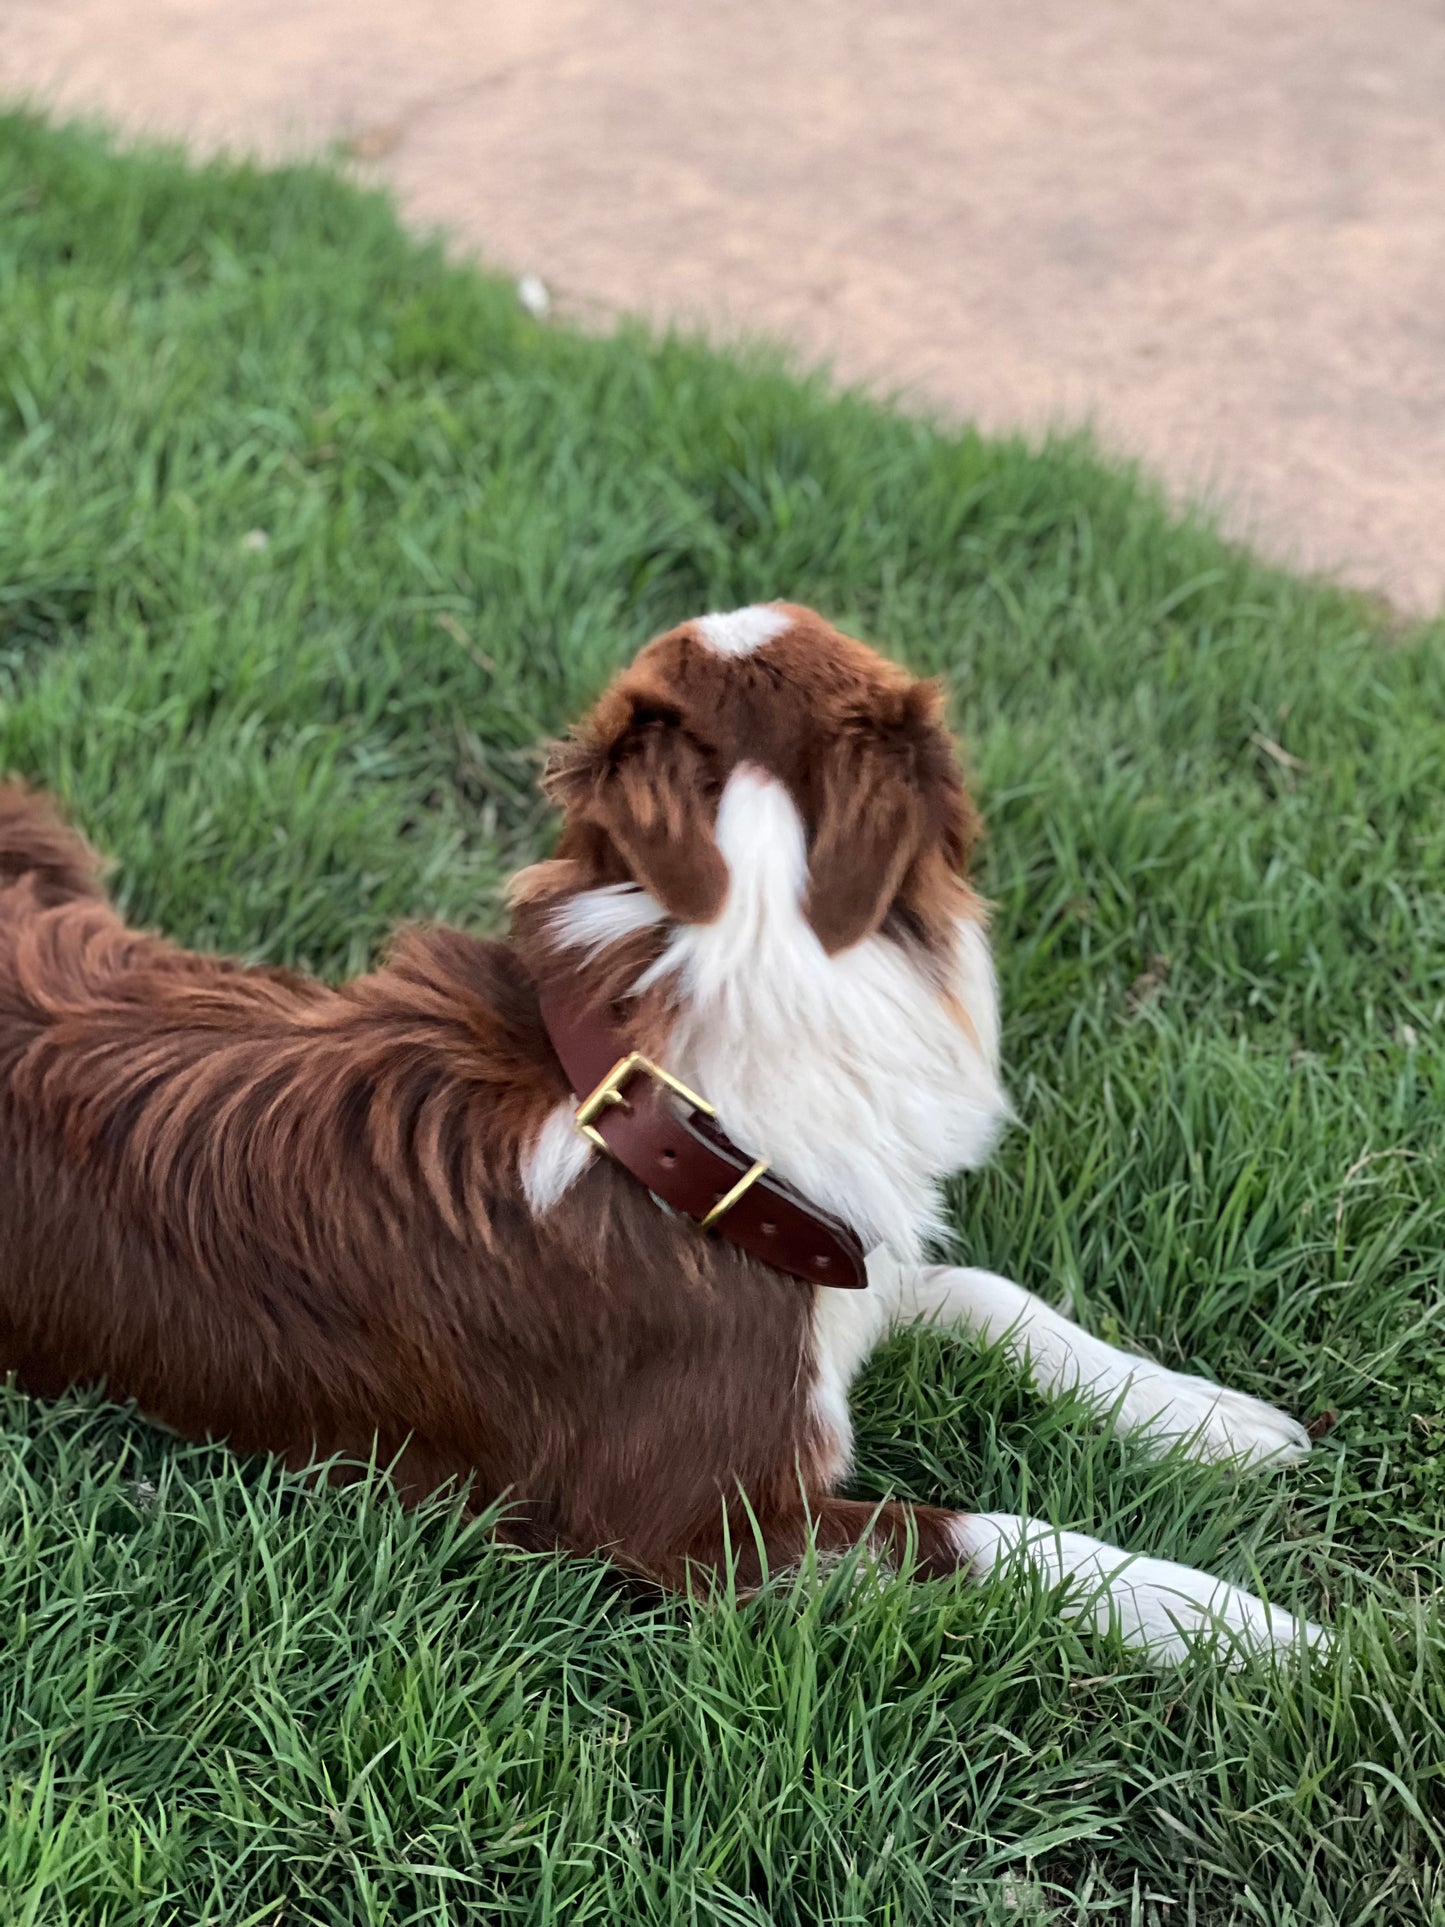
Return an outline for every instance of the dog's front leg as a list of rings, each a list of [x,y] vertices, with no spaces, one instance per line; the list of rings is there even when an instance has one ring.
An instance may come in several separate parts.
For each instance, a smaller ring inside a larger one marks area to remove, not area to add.
[[[988,1271],[960,1267],[905,1267],[877,1254],[869,1260],[870,1280],[896,1303],[895,1322],[930,1321],[967,1331],[986,1342],[999,1344],[1047,1397],[1076,1390],[1110,1413],[1116,1431],[1143,1433],[1164,1448],[1184,1439],[1192,1456],[1250,1466],[1289,1464],[1304,1457],[1311,1447],[1307,1433],[1295,1420],[1264,1402],[1120,1350],[1092,1335],[1015,1283]]]

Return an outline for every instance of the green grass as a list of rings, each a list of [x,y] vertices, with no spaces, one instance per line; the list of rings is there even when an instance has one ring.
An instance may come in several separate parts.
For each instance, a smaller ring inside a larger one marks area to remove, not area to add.
[[[189,942],[351,971],[409,914],[495,927],[498,881],[548,835],[534,795],[537,748],[648,634],[694,611],[788,594],[948,678],[990,828],[982,882],[994,900],[1017,1128],[991,1171],[957,1196],[957,1245],[1158,1356],[1341,1423],[1302,1473],[1248,1482],[1137,1451],[1018,1387],[997,1358],[924,1334],[890,1344],[861,1388],[857,1492],[1028,1510],[1252,1583],[1337,1624],[1338,1647],[1316,1673],[1192,1669],[1158,1679],[1008,1587],[786,1585],[740,1613],[629,1603],[599,1567],[508,1554],[445,1508],[403,1516],[376,1483],[342,1494],[170,1439],[89,1395],[47,1407],[0,1393],[1,1916],[10,1923],[671,1923],[1134,1922],[1358,1927],[1445,1922],[1445,1071],[1445,633],[1394,633],[1367,604],[1264,568],[1069,442],[1039,451],[924,426],[753,361],[628,332],[602,342],[537,325],[495,284],[401,235],[386,207],[313,172],[196,171],[15,118],[0,124],[0,763],[56,788],[107,850],[128,912]]]

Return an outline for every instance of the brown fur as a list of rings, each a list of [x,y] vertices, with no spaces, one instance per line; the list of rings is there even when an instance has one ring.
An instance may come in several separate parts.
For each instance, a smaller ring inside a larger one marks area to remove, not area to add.
[[[826,950],[835,954],[883,925],[939,953],[969,893],[963,881],[979,831],[943,720],[942,693],[795,605],[779,605],[793,619],[789,630],[751,657],[721,658],[697,642],[686,624],[653,641],[612,685],[572,737],[553,753],[546,788],[569,812],[558,856],[580,862],[592,881],[641,880],[673,914],[706,922],[720,910],[727,876],[709,828],[728,777],[739,763],[754,763],[786,784],[809,832],[811,883],[807,912]]]
[[[832,1499],[809,1411],[811,1292],[662,1213],[630,1177],[597,1160],[550,1211],[534,1216],[520,1185],[520,1161],[567,1089],[539,1021],[533,981],[546,959],[545,910],[570,889],[627,876],[645,882],[677,917],[714,916],[727,878],[709,828],[728,769],[750,759],[782,775],[802,802],[815,849],[810,914],[830,949],[891,918],[906,941],[929,944],[957,898],[973,827],[931,690],[797,610],[795,630],[777,644],[792,688],[765,659],[719,664],[678,631],[648,648],[556,757],[550,785],[568,812],[558,859],[518,878],[512,947],[437,928],[404,933],[384,967],[337,990],[300,975],[193,955],[125,927],[98,889],[99,863],[47,802],[15,785],[0,792],[0,1363],[34,1393],[99,1379],[181,1433],[307,1461],[313,1454],[396,1457],[399,1487],[412,1495],[456,1479],[474,1503],[510,1499],[512,1535],[524,1544],[606,1550],[627,1568],[673,1583],[719,1561],[724,1514],[745,1576],[756,1567],[750,1512],[772,1561],[796,1557],[811,1513],[824,1549],[916,1536],[924,1565],[951,1566],[943,1514]],[[610,1000],[646,960],[649,937],[596,965],[588,994]],[[634,1014],[634,1036],[650,1042],[667,1021],[658,1001]]]

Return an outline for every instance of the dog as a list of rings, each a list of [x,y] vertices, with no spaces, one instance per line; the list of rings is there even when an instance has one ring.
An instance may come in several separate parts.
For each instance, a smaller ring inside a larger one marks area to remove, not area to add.
[[[1217,1578],[1017,1516],[839,1496],[851,1459],[849,1384],[877,1344],[901,1322],[930,1320],[1000,1346],[1046,1395],[1081,1390],[1122,1429],[1240,1464],[1286,1464],[1310,1449],[1302,1427],[1264,1403],[1112,1348],[1002,1276],[927,1261],[943,1236],[941,1181],[984,1164],[1009,1117],[985,907],[966,879],[978,829],[938,690],[802,607],[781,603],[692,619],[648,644],[551,755],[544,786],[563,816],[556,853],[513,880],[508,943],[430,926],[403,932],[383,968],[337,988],[297,973],[192,954],[127,927],[102,893],[100,862],[44,798],[16,782],[0,793],[0,1364],[36,1395],[98,1380],[180,1434],[287,1459],[382,1457],[406,1499],[455,1484],[475,1507],[505,1501],[503,1535],[520,1546],[602,1554],[648,1585],[750,1588],[805,1558],[847,1554],[924,1577],[985,1575],[1007,1559],[1059,1592],[1060,1609],[1168,1663],[1206,1634],[1236,1650],[1312,1643],[1320,1630]]]

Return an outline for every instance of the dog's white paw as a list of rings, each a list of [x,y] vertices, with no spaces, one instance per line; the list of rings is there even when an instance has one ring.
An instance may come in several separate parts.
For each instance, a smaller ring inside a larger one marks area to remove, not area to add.
[[[1290,1465],[1310,1452],[1310,1436],[1294,1419],[1264,1402],[1115,1348],[1007,1279],[988,1272],[958,1267],[930,1267],[908,1273],[895,1289],[904,1315],[919,1315],[965,1327],[989,1342],[999,1342],[1026,1371],[1045,1397],[1075,1392],[1112,1417],[1116,1431],[1142,1434],[1163,1448],[1185,1441],[1192,1456],[1250,1467]],[[876,1273],[880,1291],[887,1291],[890,1278],[870,1260],[870,1276]]]
[[[1126,1643],[1144,1651],[1152,1663],[1163,1666],[1184,1660],[1198,1641],[1218,1643],[1226,1666],[1238,1665],[1251,1654],[1296,1652],[1302,1645],[1318,1653],[1329,1646],[1329,1636],[1321,1626],[1271,1605],[1246,1590],[1168,1561],[1140,1558],[1109,1579],[1102,1591],[1095,1595],[1089,1615],[1097,1626],[1112,1617]]]
[[[1257,1398],[1143,1361],[1135,1364],[1117,1407],[1116,1430],[1144,1434],[1163,1448],[1185,1440],[1190,1455],[1209,1461],[1227,1461],[1247,1469],[1285,1466],[1302,1460],[1311,1450],[1309,1435],[1295,1419]]]

